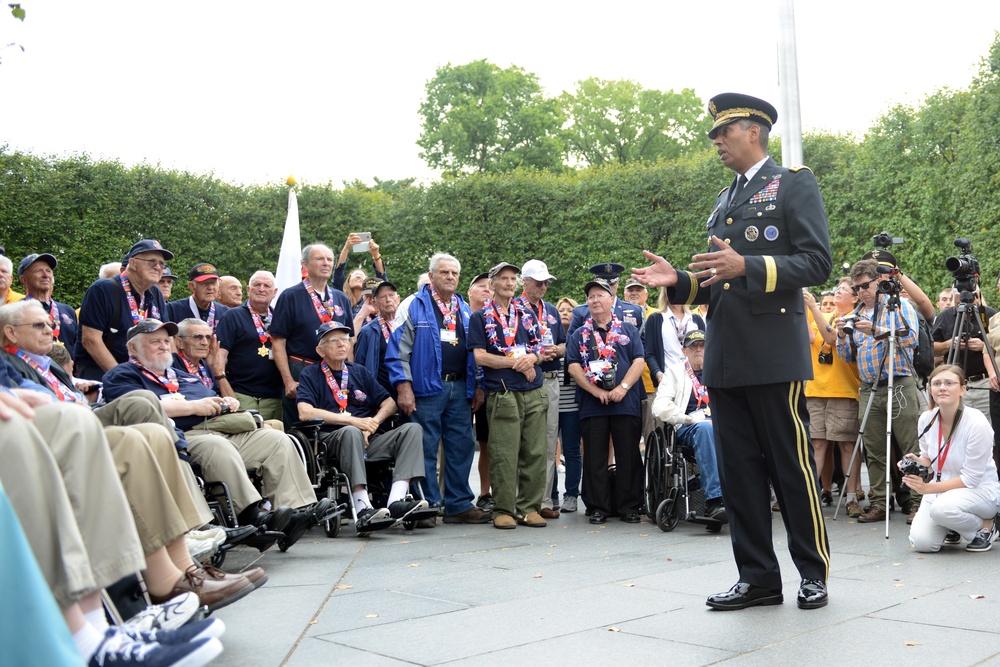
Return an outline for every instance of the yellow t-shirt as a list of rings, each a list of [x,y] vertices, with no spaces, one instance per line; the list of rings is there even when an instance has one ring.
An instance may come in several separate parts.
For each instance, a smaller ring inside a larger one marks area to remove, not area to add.
[[[25,295],[17,292],[9,288],[6,299],[1,305],[5,305],[19,301],[24,299]]]
[[[809,325],[814,337],[811,343],[811,354],[813,367],[814,379],[807,382],[805,392],[806,397],[829,398],[851,398],[857,400],[859,396],[860,378],[857,364],[843,361],[837,353],[835,346],[826,345],[810,310],[808,314]],[[832,353],[833,364],[820,364],[817,359],[821,350]],[[831,323],[836,316],[835,312],[827,315],[827,323]]]
[[[651,400],[655,394],[656,388],[653,384],[650,373],[649,367],[647,364],[642,371],[642,380],[647,393],[647,397]],[[652,313],[658,312],[656,308],[647,306],[645,315],[647,320]]]

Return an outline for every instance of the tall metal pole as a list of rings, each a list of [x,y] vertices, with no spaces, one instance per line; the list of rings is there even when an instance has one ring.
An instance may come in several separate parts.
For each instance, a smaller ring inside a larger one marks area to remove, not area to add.
[[[794,0],[778,0],[779,20],[778,68],[779,78],[781,134],[782,140],[782,165],[787,166],[803,165],[802,140],[794,13]]]

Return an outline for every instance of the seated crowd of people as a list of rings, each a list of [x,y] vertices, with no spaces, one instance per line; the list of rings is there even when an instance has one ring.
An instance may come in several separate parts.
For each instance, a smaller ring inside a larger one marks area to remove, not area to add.
[[[13,289],[13,262],[0,254],[0,453],[0,517],[13,509],[25,533],[4,522],[3,542],[29,573],[19,582],[45,599],[36,613],[61,616],[65,623],[51,651],[74,651],[91,664],[205,664],[221,652],[221,620],[191,620],[204,605],[211,611],[241,599],[268,580],[262,567],[234,574],[201,563],[196,545],[237,542],[258,530],[277,532],[284,551],[328,516],[333,501],[318,494],[285,429],[300,421],[321,420],[321,439],[348,479],[359,532],[412,518],[419,529],[443,523],[539,528],[584,504],[591,524],[639,522],[644,503],[642,441],[655,428],[669,428],[697,462],[707,517],[726,523],[725,492],[716,461],[710,392],[701,382],[706,337],[711,335],[706,313],[668,302],[666,289],[653,308],[645,285],[629,279],[618,297],[624,266],[612,262],[591,266],[592,277],[584,286],[563,285],[558,303],[545,300],[556,280],[542,260],[480,268],[461,296],[461,263],[450,254],[436,253],[412,295],[391,283],[377,243],[369,242],[372,276],[362,269],[346,272],[351,249],[361,240],[351,234],[338,257],[323,243],[302,249],[302,281],[278,294],[273,273],[261,270],[242,283],[200,260],[188,271],[190,297],[169,301],[176,275],[166,266],[175,256],[154,240],[142,240],[87,289],[78,311],[53,299],[57,258],[45,252],[25,256],[16,269],[23,295]],[[862,523],[887,519],[886,479],[894,472],[885,450],[887,404],[899,402],[891,428],[900,458],[915,461],[938,476],[898,475],[893,496],[913,526],[911,540],[920,551],[966,542],[968,551],[987,551],[998,534],[993,518],[1000,509],[992,427],[1000,402],[991,351],[1000,347],[1000,321],[978,294],[941,292],[939,313],[888,252],[869,253],[820,300],[804,292],[815,359],[806,397],[823,502],[830,506],[836,457],[840,460],[845,511]],[[152,605],[129,622],[109,627],[101,599],[104,588],[140,574]],[[927,321],[940,366],[930,377],[930,412],[913,363],[921,318]],[[226,483],[237,517],[236,526],[217,526],[191,464],[204,480]],[[379,504],[370,493],[366,463],[385,460],[394,462],[387,497]],[[889,312],[902,326],[895,358],[885,359]],[[868,407],[862,437],[870,488],[863,492],[855,440]],[[944,427],[960,453],[948,459],[930,437]],[[904,297],[890,308],[892,294],[878,287],[883,280],[898,280]],[[477,441],[480,453],[478,498],[469,483]],[[977,307],[958,322],[951,298]],[[557,470],[566,462],[561,495]]]

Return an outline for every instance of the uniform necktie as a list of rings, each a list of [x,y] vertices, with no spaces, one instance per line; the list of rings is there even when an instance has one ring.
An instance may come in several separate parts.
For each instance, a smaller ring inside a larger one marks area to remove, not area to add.
[[[747,179],[745,175],[741,174],[736,180],[736,184],[732,191],[730,195],[728,206],[727,208],[732,208],[734,202],[739,192],[741,192],[747,183]]]

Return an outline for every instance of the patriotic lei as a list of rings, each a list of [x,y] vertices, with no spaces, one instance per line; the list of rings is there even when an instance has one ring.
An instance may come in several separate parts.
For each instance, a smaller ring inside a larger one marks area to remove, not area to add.
[[[617,343],[628,345],[630,341],[629,337],[621,332],[621,321],[613,314],[606,343],[601,337],[599,333],[595,328],[592,318],[588,317],[581,328],[581,340],[580,344],[581,366],[585,369],[589,383],[596,385],[603,377],[604,371],[595,372],[591,369],[589,357],[590,348],[589,343],[591,334],[594,337],[599,359],[607,361],[610,365],[614,364],[616,352],[613,346]]]
[[[154,302],[151,306],[152,312],[150,316],[150,309],[145,307],[145,295],[141,295],[138,306],[132,293],[129,280],[126,272],[122,272],[119,276],[120,282],[125,292],[134,326],[144,317],[149,317],[160,320],[160,315],[158,309]],[[145,311],[141,317],[140,311]]]
[[[346,363],[343,367],[342,372],[342,376],[339,387],[333,377],[332,371],[325,361],[321,363],[321,368],[325,376],[327,383],[331,390],[336,401],[342,412],[346,409],[348,398],[348,394],[347,390],[349,378],[349,372]]]
[[[48,369],[44,369],[24,351],[9,345],[4,347],[5,351],[18,357],[27,363],[30,367],[41,375],[50,389],[55,393],[60,402],[70,402],[85,403],[78,394],[67,387]]]
[[[537,325],[530,310],[524,310],[517,298],[511,300],[506,319],[498,308],[494,299],[489,299],[484,306],[485,329],[489,342],[496,350],[505,355],[514,346],[518,324],[520,319],[523,326],[529,333],[529,343],[526,347],[526,352],[536,354],[540,360],[544,354],[544,347],[541,343]],[[498,321],[503,330],[505,346],[500,344],[497,332]]]

